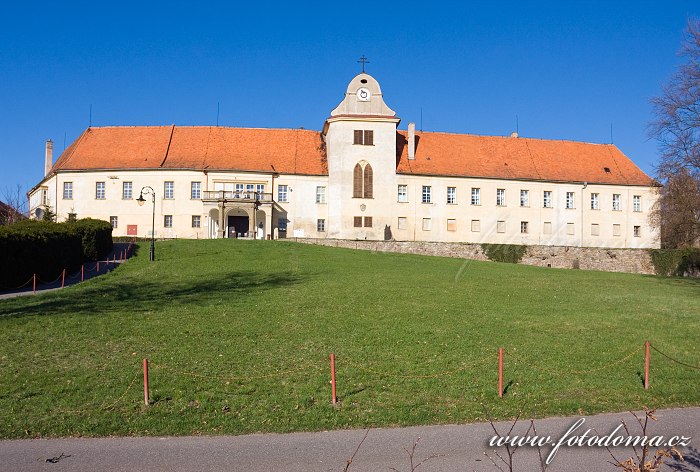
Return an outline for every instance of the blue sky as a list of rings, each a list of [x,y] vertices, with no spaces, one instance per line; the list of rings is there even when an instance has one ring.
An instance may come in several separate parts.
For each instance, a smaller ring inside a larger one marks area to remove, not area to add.
[[[465,2],[451,3],[407,2],[313,3],[221,2],[172,2],[149,2],[13,2],[2,7],[0,18],[0,193],[19,184],[26,191],[43,178],[44,141],[52,138],[56,157],[89,126],[92,106],[92,125],[215,125],[218,105],[220,126],[321,129],[325,118],[340,101],[350,79],[361,70],[357,60],[364,53],[370,60],[366,70],[380,81],[386,102],[402,119],[401,130],[412,120],[425,130],[507,136],[518,127],[521,136],[610,143],[612,123],[613,142],[649,175],[657,158],[656,144],[647,138],[646,129],[652,117],[649,99],[658,94],[681,60],[677,55],[688,18],[700,16],[698,1]]]

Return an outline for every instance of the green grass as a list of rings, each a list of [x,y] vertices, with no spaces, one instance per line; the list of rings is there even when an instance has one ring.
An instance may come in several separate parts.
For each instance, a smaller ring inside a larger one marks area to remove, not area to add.
[[[139,255],[113,273],[61,291],[0,301],[0,437],[222,434],[464,422],[484,419],[481,403],[498,419],[515,416],[582,415],[650,406],[665,407],[700,404],[700,371],[675,364],[652,351],[651,389],[642,389],[644,339],[668,354],[693,365],[700,365],[700,284],[697,280],[553,269],[455,259],[357,251],[281,242],[217,240],[163,242],[156,246],[157,262],[149,263],[147,245],[142,245]],[[142,358],[151,359],[151,406],[144,407],[140,368]],[[505,381],[509,386],[503,399],[497,398],[497,347],[505,348]],[[329,353],[336,352],[339,406],[330,406]]]

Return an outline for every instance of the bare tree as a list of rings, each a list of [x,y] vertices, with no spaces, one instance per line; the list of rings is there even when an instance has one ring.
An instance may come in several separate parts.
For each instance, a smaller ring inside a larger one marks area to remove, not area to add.
[[[659,205],[651,215],[652,224],[661,228],[662,244],[667,247],[691,246],[700,236],[700,200],[697,196],[700,185],[700,21],[695,19],[689,21],[681,51],[686,60],[678,69],[664,88],[661,95],[652,99],[652,103],[655,119],[650,125],[650,135],[659,143],[660,159],[657,169],[659,179],[668,186],[661,194]]]
[[[0,224],[12,224],[26,217],[27,206],[28,204],[26,196],[22,190],[21,185],[18,184],[15,188],[6,187],[2,193],[2,202],[0,202]]]

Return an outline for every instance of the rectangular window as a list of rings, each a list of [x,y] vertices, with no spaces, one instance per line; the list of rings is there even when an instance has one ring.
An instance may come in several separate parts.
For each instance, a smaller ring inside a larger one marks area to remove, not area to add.
[[[234,198],[242,198],[244,194],[244,188],[245,188],[244,184],[240,183],[236,183],[238,184],[235,184],[235,191]]]
[[[399,231],[400,230],[404,230],[408,229],[407,218],[408,217],[398,217],[398,223],[397,223]]]
[[[506,205],[505,196],[505,189],[497,189],[496,201],[496,205],[499,206],[504,206]]]
[[[619,224],[613,224],[613,236],[621,236],[621,225]]]
[[[355,216],[353,221],[353,225],[355,228],[359,228],[362,227],[362,217],[360,216]]]
[[[529,190],[520,190],[520,206],[523,207],[528,207],[529,205]]]
[[[447,219],[447,231],[456,231],[456,219]]]
[[[430,231],[432,228],[432,222],[431,218],[423,218],[422,221],[422,227],[423,231]]]
[[[526,234],[529,232],[529,226],[527,221],[521,221],[521,226],[520,224],[521,232],[521,233]]]
[[[353,144],[360,145],[369,145],[369,146],[373,145],[373,130],[354,130],[353,137]]]
[[[574,223],[567,223],[567,235],[573,236],[575,233],[575,228]]]
[[[641,226],[635,226],[634,225],[633,230],[634,237],[641,237]]]
[[[471,205],[480,205],[480,188],[472,188],[471,191]]]
[[[118,228],[118,217],[116,216],[110,216],[110,223],[112,228],[114,229]]]
[[[281,232],[286,232],[287,230],[287,223],[288,221],[286,217],[279,217],[278,220],[278,231]]]
[[[543,194],[543,207],[546,208],[552,208],[552,191],[544,191]]]
[[[552,234],[552,223],[550,222],[544,222],[543,225],[543,234]]]
[[[397,199],[398,197],[398,202],[408,202],[407,191],[407,185],[400,184],[399,186],[398,184],[398,190],[397,192],[398,194]]]
[[[325,232],[325,219],[317,219],[317,231],[320,232]]]
[[[457,203],[456,196],[456,187],[447,187],[447,204],[455,204]]]
[[[471,220],[471,231],[474,232],[480,232],[480,220]]]
[[[96,182],[96,191],[95,198],[99,200],[103,200],[106,198],[105,193],[105,182]]]
[[[254,198],[255,190],[255,185],[253,184],[246,184],[245,189],[246,187],[246,191],[243,198],[247,199],[252,199]]]
[[[122,198],[126,200],[129,200],[133,198],[133,186],[132,182],[128,181],[124,181],[122,187]]]
[[[264,198],[265,186],[265,184],[256,184],[255,186],[256,196],[256,200],[260,200]]]
[[[613,211],[619,211],[620,209],[620,199],[621,195],[619,194],[613,194],[612,207]]]
[[[65,199],[69,200],[73,198],[73,182],[64,182],[63,187],[63,199]]]
[[[373,221],[371,216],[368,216],[364,217],[364,227],[368,227],[371,228],[372,226]]]
[[[431,203],[431,187],[429,186],[422,186],[422,203]]]
[[[599,208],[599,194],[597,193],[591,193],[591,209],[594,210],[598,210]]]
[[[594,236],[599,236],[600,234],[599,224],[594,223],[592,224],[591,225],[591,235]]]
[[[191,199],[201,199],[201,182],[197,181],[192,181],[191,184]]]
[[[574,192],[566,192],[566,209],[573,209],[575,208],[574,201]]]
[[[636,212],[640,212],[642,211],[641,206],[641,196],[637,195],[634,195],[633,198],[633,211]]]
[[[171,215],[164,215],[164,227],[167,228],[172,228],[173,222],[173,216]]]
[[[173,199],[174,197],[174,182],[172,181],[166,181],[164,184],[164,199]]]
[[[316,189],[316,203],[321,204],[327,203],[326,202],[326,187],[324,186],[317,186]]]
[[[505,233],[506,225],[505,226],[505,221],[497,221],[497,233]]]
[[[279,185],[278,188],[278,202],[288,202],[288,186],[286,185]]]
[[[200,228],[201,226],[201,216],[199,215],[192,215],[192,227],[195,228]]]

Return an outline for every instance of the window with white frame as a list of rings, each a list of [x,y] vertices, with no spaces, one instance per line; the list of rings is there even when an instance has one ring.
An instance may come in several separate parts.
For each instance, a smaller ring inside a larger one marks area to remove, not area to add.
[[[621,195],[619,194],[613,194],[612,203],[612,207],[613,211],[618,211],[621,209],[620,205]]]
[[[235,185],[235,189],[234,198],[241,198],[244,196],[244,192],[243,194],[245,188],[244,184],[240,183],[236,183]]]
[[[249,199],[250,199],[254,198],[255,190],[255,185],[253,184],[246,184],[246,188],[245,186],[246,191],[244,197],[244,198]]]
[[[191,184],[191,199],[201,199],[201,182],[197,181],[192,181]]]
[[[192,227],[195,228],[200,228],[201,226],[201,216],[199,215],[192,215]]]
[[[529,223],[526,221],[521,221],[521,226],[520,224],[521,232],[521,233],[526,234],[529,232]]]
[[[325,219],[317,219],[317,231],[320,232],[325,232]]]
[[[164,199],[173,199],[174,197],[174,182],[172,181],[165,181],[164,186]]]
[[[599,208],[599,194],[597,193],[591,193],[591,209],[594,210],[598,210]]]
[[[69,200],[73,198],[73,182],[64,182],[63,185],[63,199]]]
[[[278,199],[277,197],[278,202],[282,202],[284,203],[288,202],[288,185],[279,185],[278,188]]]
[[[265,184],[256,184],[255,186],[256,196],[256,200],[260,200],[264,198],[265,186]]]
[[[471,191],[471,205],[480,205],[480,188],[472,188]]]
[[[529,190],[520,190],[520,206],[523,207],[528,207],[529,205]]]
[[[316,189],[316,203],[321,204],[327,203],[326,202],[326,187],[324,186],[317,186]]]
[[[506,204],[505,196],[506,192],[505,189],[497,189],[496,196],[496,205],[499,206],[505,206]]]
[[[133,185],[131,181],[124,181],[122,187],[122,199],[128,200],[133,198]]]
[[[397,198],[398,202],[408,202],[407,191],[407,185],[403,184],[399,184],[398,186],[397,193]]]
[[[164,227],[167,228],[172,228],[173,224],[173,215],[164,215]]]
[[[642,211],[641,204],[641,196],[639,195],[634,195],[633,198],[633,211],[636,212],[640,212]]]
[[[566,204],[565,208],[568,209],[574,209],[575,207],[574,192],[566,192]]]
[[[543,194],[543,207],[546,208],[552,208],[552,191],[544,191]]]
[[[96,191],[95,198],[99,200],[103,200],[106,198],[105,193],[105,182],[96,182]]]
[[[430,203],[432,202],[431,195],[431,186],[422,186],[422,203]]]
[[[455,204],[457,203],[456,194],[456,187],[447,187],[447,204]]]
[[[113,229],[119,228],[118,227],[118,217],[116,216],[110,216],[110,224]]]

